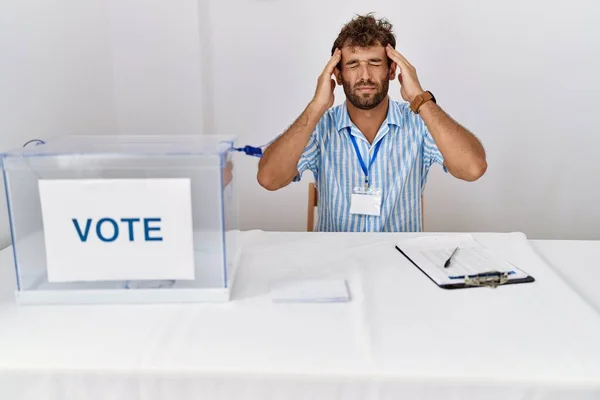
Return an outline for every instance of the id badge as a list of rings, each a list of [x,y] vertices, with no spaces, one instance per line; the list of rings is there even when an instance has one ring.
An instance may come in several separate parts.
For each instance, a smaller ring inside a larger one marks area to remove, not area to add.
[[[373,188],[366,188],[356,187],[353,191],[351,199],[350,214],[356,214],[378,216],[380,215],[382,199],[381,190]]]

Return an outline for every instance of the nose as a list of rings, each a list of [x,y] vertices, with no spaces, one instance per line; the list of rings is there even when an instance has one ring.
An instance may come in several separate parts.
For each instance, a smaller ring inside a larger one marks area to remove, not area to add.
[[[365,81],[370,81],[371,76],[370,71],[370,69],[368,63],[361,63],[359,67],[360,68],[359,73],[360,78]]]

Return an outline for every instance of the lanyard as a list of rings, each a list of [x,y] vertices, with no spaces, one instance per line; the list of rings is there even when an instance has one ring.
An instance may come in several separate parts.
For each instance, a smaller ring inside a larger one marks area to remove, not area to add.
[[[369,171],[373,163],[377,156],[382,140],[381,140],[375,145],[375,149],[371,158],[369,162],[368,169],[360,153],[355,137],[351,133],[350,127],[348,128],[348,132],[352,141],[355,151],[358,157],[359,162],[362,169],[365,174],[365,187],[368,188],[369,186]]]

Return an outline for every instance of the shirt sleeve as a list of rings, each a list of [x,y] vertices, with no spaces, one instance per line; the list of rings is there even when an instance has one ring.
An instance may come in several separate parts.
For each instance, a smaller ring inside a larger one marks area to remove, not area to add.
[[[298,174],[294,177],[293,182],[297,182],[301,180],[302,175],[306,170],[310,170],[315,177],[318,175],[321,157],[320,140],[323,128],[326,124],[328,114],[326,114],[319,122],[312,133],[306,146],[300,158],[297,166]]]
[[[421,123],[422,126],[423,147],[422,147],[424,163],[429,167],[435,163],[442,165],[446,171],[444,164],[444,159],[435,142],[431,134],[427,128],[424,122]]]
[[[424,190],[430,168],[435,163],[441,165],[444,172],[449,172],[444,164],[444,159],[432,136],[423,120],[419,116],[415,116],[418,118],[422,139],[423,137],[422,150],[422,161],[423,159],[421,178],[421,184],[422,190]]]

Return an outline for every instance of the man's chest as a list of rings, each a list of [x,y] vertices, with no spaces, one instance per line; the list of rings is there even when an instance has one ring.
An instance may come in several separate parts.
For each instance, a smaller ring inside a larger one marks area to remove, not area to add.
[[[422,145],[418,140],[410,140],[410,138],[389,134],[372,144],[363,139],[356,140],[355,144],[347,137],[342,137],[324,142],[321,146],[321,159],[318,179],[323,183],[335,184],[341,189],[348,190],[358,186],[363,186],[367,181],[370,186],[376,186],[383,190],[389,191],[395,186],[402,186],[403,182],[416,177],[420,172]]]

